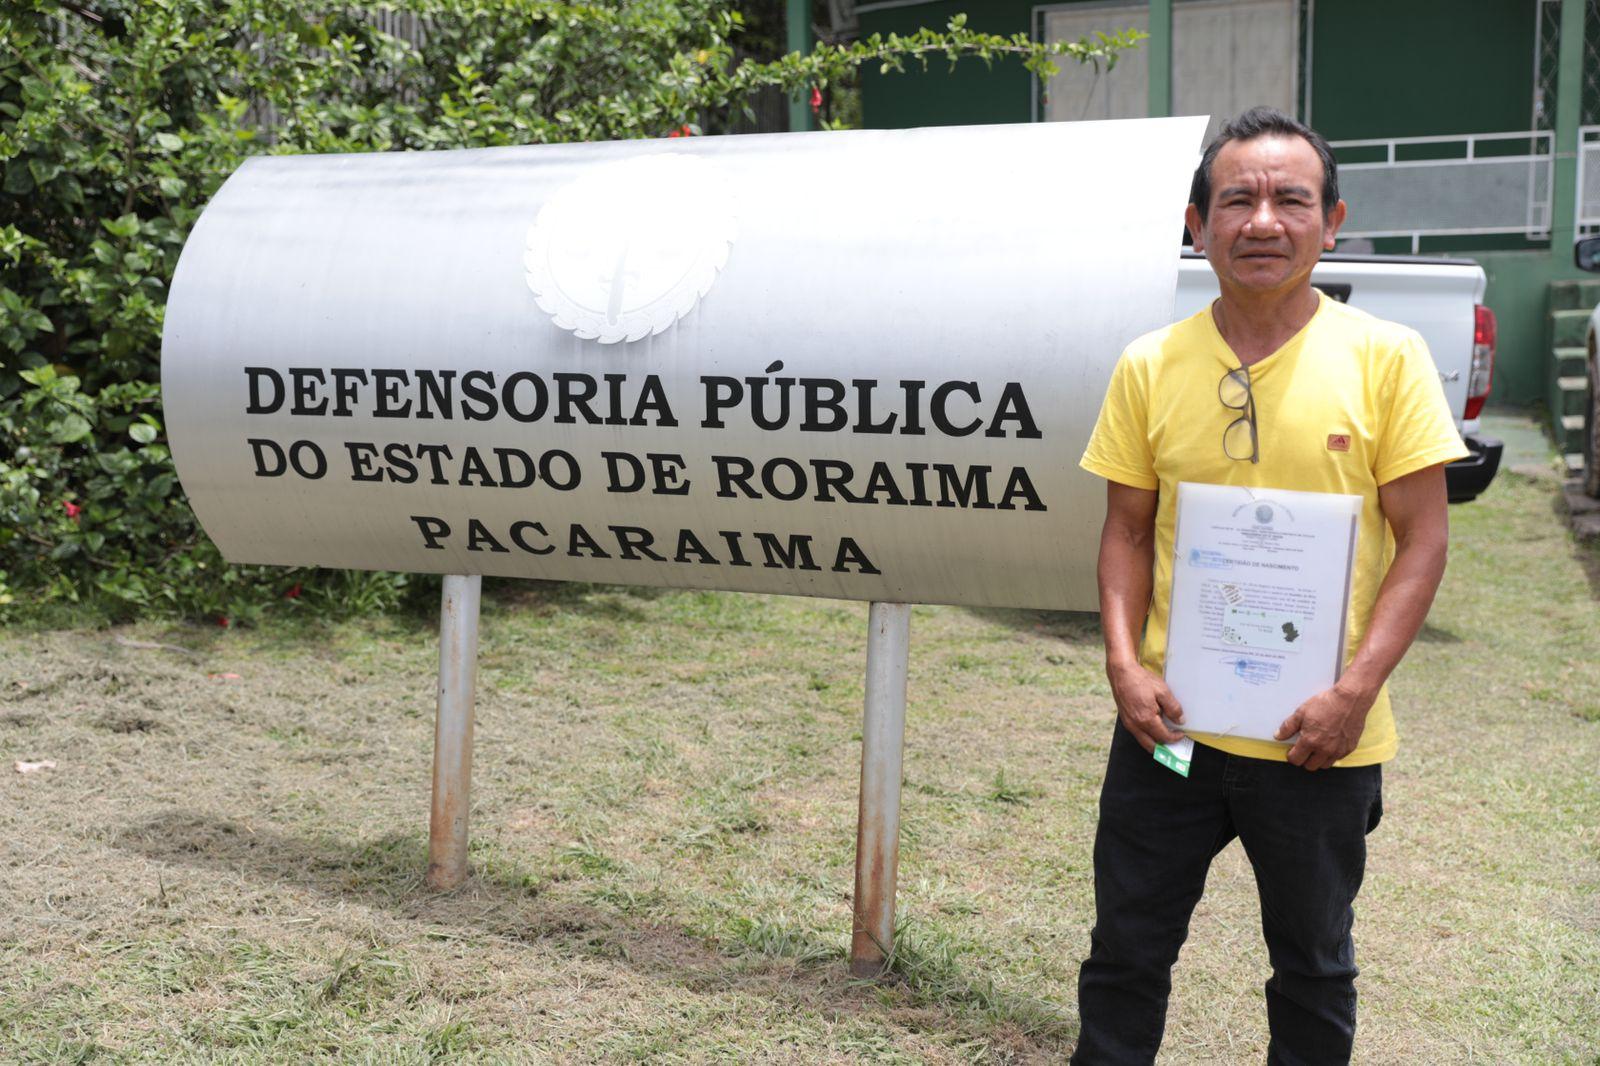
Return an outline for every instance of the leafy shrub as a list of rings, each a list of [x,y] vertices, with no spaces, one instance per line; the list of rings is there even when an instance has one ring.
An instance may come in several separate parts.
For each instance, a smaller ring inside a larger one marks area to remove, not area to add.
[[[762,85],[794,92],[838,86],[863,62],[893,68],[939,56],[1014,57],[1048,76],[1054,55],[1109,65],[1139,34],[1052,46],[974,33],[958,17],[945,32],[879,38],[764,62],[733,59],[741,18],[729,0],[650,0],[581,4],[557,0],[415,0],[404,7],[351,0],[10,0],[0,17],[0,570],[0,612],[22,600],[94,600],[113,615],[152,610],[249,622],[270,604],[315,601],[352,610],[383,609],[406,591],[405,575],[342,575],[226,565],[200,529],[181,492],[164,440],[159,388],[160,334],[168,284],[187,233],[221,182],[250,154],[419,150],[654,136],[722,130]],[[406,19],[422,33],[392,34]]]

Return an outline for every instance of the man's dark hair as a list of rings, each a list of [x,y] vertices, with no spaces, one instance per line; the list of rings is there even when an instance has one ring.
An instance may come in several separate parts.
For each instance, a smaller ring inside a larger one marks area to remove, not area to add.
[[[1323,167],[1322,208],[1326,218],[1339,199],[1336,161],[1327,140],[1309,126],[1276,109],[1268,107],[1254,107],[1223,125],[1216,136],[1206,147],[1192,180],[1190,201],[1196,208],[1202,223],[1207,219],[1212,191],[1212,170],[1215,159],[1224,145],[1232,141],[1249,141],[1265,136],[1297,136],[1309,143],[1319,158]]]

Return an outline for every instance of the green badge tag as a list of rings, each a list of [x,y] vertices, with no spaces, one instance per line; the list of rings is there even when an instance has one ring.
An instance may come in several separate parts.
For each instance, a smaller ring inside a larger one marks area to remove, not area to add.
[[[1171,745],[1157,744],[1154,749],[1154,757],[1157,762],[1183,777],[1188,778],[1194,746],[1194,741],[1187,736]]]

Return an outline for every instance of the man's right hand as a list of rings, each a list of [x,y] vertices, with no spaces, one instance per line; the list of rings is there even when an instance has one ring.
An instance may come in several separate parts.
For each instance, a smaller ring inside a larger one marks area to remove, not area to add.
[[[1174,743],[1183,736],[1167,724],[1183,722],[1183,711],[1163,679],[1144,668],[1138,661],[1140,635],[1151,600],[1158,490],[1134,487],[1107,480],[1107,514],[1102,533],[1097,571],[1108,676],[1120,718],[1147,753],[1158,743]]]
[[[1184,717],[1181,706],[1163,679],[1136,662],[1107,664],[1107,672],[1120,719],[1147,753],[1153,753],[1156,743],[1170,744],[1182,739],[1183,734],[1171,728],[1168,723],[1183,723]]]

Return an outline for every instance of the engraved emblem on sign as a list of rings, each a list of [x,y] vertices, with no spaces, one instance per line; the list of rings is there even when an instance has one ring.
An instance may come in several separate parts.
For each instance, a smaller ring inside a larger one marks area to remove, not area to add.
[[[598,166],[554,192],[528,231],[524,260],[527,282],[539,305],[559,327],[601,343],[633,341],[664,331],[689,312],[710,289],[727,260],[736,232],[731,190],[716,165],[698,156],[667,152]]]

